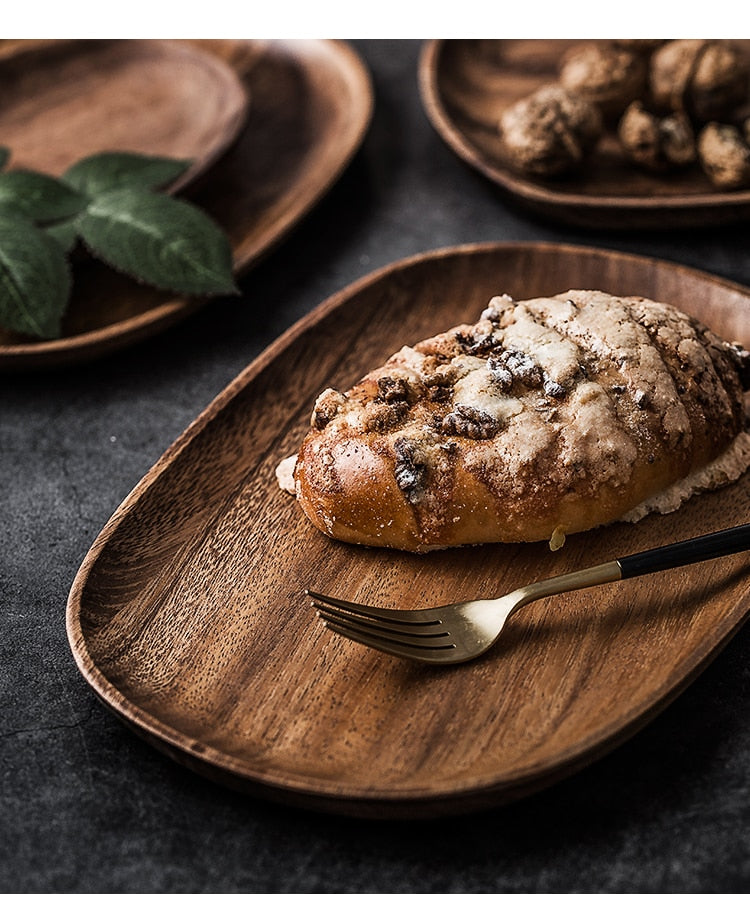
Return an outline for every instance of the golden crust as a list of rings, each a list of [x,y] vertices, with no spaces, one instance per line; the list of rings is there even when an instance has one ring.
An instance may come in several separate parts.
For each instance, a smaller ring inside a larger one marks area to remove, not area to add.
[[[638,505],[723,454],[745,426],[741,369],[748,353],[726,343],[673,307],[636,297],[620,298],[596,291],[570,291],[556,296],[517,302],[505,296],[493,299],[477,324],[461,326],[400,351],[345,393],[327,390],[316,400],[311,429],[300,448],[294,473],[297,498],[310,520],[329,536],[349,542],[421,552],[441,547],[488,542],[533,541],[588,529],[620,518]]]

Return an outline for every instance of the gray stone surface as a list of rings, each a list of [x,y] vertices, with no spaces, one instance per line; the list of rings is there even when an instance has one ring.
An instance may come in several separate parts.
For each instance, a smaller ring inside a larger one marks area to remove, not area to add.
[[[358,822],[287,809],[226,791],[181,768],[140,740],[99,704],[76,669],[65,637],[64,610],[68,590],[86,550],[120,501],[199,412],[277,335],[336,290],[392,260],[443,245],[484,240],[546,240],[590,243],[680,261],[750,285],[749,227],[626,235],[589,233],[535,220],[507,204],[485,180],[462,164],[442,143],[423,114],[416,87],[418,42],[369,40],[355,43],[372,71],[377,98],[373,125],[360,152],[337,186],[282,246],[244,280],[242,297],[213,303],[171,331],[104,360],[67,370],[0,376],[0,475],[1,479],[0,584],[2,639],[0,646],[0,890],[7,892],[520,892],[742,892],[750,881],[750,697],[748,693],[750,638],[745,628],[691,687],[636,737],[581,773],[527,800],[476,816],[416,824]]]

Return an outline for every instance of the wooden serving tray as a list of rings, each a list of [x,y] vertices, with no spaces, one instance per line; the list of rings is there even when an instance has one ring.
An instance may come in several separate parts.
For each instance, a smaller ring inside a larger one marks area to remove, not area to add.
[[[373,98],[369,75],[359,56],[345,43],[329,41],[258,41],[230,40],[192,42],[184,48],[214,55],[237,72],[251,100],[248,118],[231,150],[183,194],[209,213],[230,237],[236,275],[245,273],[298,223],[336,182],[363,140],[372,114]],[[39,342],[0,329],[0,370],[24,370],[72,363],[99,356],[165,329],[201,305],[202,301],[171,296],[137,284],[94,261],[76,265],[74,292],[60,339]]]
[[[746,554],[542,601],[519,612],[490,653],[470,664],[448,668],[414,664],[365,649],[327,631],[309,608],[305,588],[390,606],[421,607],[502,593],[539,579],[750,520],[749,479],[695,499],[675,513],[568,537],[563,549],[553,554],[546,544],[474,546],[420,556],[335,543],[313,528],[290,495],[280,492],[273,472],[278,462],[296,450],[307,428],[313,400],[327,386],[345,388],[400,347],[462,322],[474,322],[492,295],[507,292],[522,299],[587,287],[663,299],[688,310],[730,339],[750,341],[750,290],[675,264],[599,250],[547,244],[481,244],[416,256],[365,278],[324,303],[274,343],[207,408],[126,498],[89,551],[72,586],[67,611],[68,636],[78,666],[100,699],[160,750],[208,777],[248,792],[319,809],[364,816],[417,817],[472,810],[521,796],[565,776],[625,740],[680,692],[744,622],[750,603],[750,560]]]
[[[191,165],[172,186],[173,190],[185,186],[215,162],[239,134],[247,115],[248,95],[236,72],[215,56],[188,44],[169,41],[112,39],[14,42],[0,44],[0,141],[12,151],[11,166],[59,175],[79,159],[101,151],[120,150],[193,161]]]
[[[526,177],[508,168],[502,158],[497,127],[502,112],[517,100],[558,79],[560,59],[567,49],[581,41],[548,40],[436,40],[425,44],[419,66],[420,87],[425,110],[437,132],[457,155],[492,181],[511,199],[540,215],[573,225],[606,228],[654,228],[717,225],[745,220],[750,216],[750,190],[717,191],[697,165],[676,173],[660,176],[641,171],[625,160],[613,135],[605,137],[595,154],[578,174],[547,181]],[[750,42],[740,42],[750,50]]]

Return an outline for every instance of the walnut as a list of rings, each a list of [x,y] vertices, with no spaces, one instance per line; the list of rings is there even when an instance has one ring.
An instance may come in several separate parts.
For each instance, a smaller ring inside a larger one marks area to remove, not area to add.
[[[567,392],[566,388],[558,382],[545,375],[543,389],[546,396],[555,400],[561,400],[566,396]]]
[[[501,145],[505,159],[513,169],[538,176],[557,176],[577,168],[595,147],[603,131],[601,114],[595,105],[559,86],[546,85],[531,95],[520,100],[503,113],[499,125]]]
[[[487,366],[490,378],[493,382],[503,393],[507,393],[512,389],[513,383],[513,376],[512,372],[500,358],[494,356],[490,356],[487,361]]]
[[[364,408],[364,427],[366,431],[385,432],[401,424],[408,413],[410,407],[406,401],[386,402],[375,400]]]
[[[560,82],[566,89],[579,95],[599,107],[606,121],[616,120],[629,104],[643,95],[646,88],[648,72],[648,59],[636,51],[607,42],[592,42],[572,48],[563,58],[560,70]]]
[[[683,39],[669,42],[657,50],[651,58],[649,80],[652,97],[655,105],[666,110],[684,111],[698,123],[727,118],[736,108],[748,99],[749,62],[737,47],[728,41],[708,39]]]
[[[426,474],[426,466],[417,460],[418,450],[417,445],[411,440],[404,438],[398,438],[394,443],[394,448],[396,459],[394,473],[398,487],[405,495],[408,501],[414,503],[418,502],[422,492],[421,488]]]
[[[492,298],[488,306],[481,314],[481,319],[486,320],[495,325],[499,324],[508,309],[516,306],[515,300],[505,292],[504,294]]]
[[[698,152],[701,165],[711,182],[720,189],[737,189],[750,186],[750,143],[736,126],[711,122],[701,132],[698,139]]]
[[[476,332],[472,335],[468,335],[460,331],[456,335],[456,340],[461,350],[470,355],[484,355],[496,348],[497,343],[491,334],[483,334]]]
[[[318,430],[323,430],[338,413],[346,403],[346,396],[342,393],[332,388],[328,388],[320,394],[315,403],[311,419],[311,426]]]
[[[442,403],[447,402],[452,399],[453,393],[453,387],[445,384],[437,384],[427,388],[427,398],[434,402]]]
[[[390,403],[408,401],[408,390],[406,381],[400,378],[394,378],[387,376],[383,376],[377,380],[378,393],[374,401]]]
[[[694,132],[690,120],[683,112],[675,112],[663,117],[648,111],[642,102],[638,101],[631,104],[625,112],[618,126],[618,136],[624,152],[630,161],[650,171],[661,172],[677,167],[688,165],[696,160],[696,145]]]
[[[441,431],[445,434],[462,436],[476,440],[489,439],[494,437],[500,429],[500,422],[489,414],[475,407],[463,404],[457,404],[452,411],[442,419]]]
[[[453,388],[457,378],[458,373],[455,367],[449,366],[444,366],[424,377],[424,384],[426,388],[427,399],[441,403],[451,400],[453,395]]]
[[[488,358],[487,365],[491,378],[504,391],[510,390],[516,380],[528,389],[542,386],[544,376],[541,367],[534,362],[529,356],[519,350],[507,349]]]

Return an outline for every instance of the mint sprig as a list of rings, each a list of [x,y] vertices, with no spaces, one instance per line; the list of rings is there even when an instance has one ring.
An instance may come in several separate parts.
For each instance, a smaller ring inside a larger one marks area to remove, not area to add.
[[[83,159],[68,168],[62,179],[67,185],[84,194],[92,197],[124,187],[141,188],[153,190],[162,189],[182,175],[190,165],[190,161],[148,156],[124,152],[94,154]]]
[[[80,241],[93,256],[119,271],[155,288],[189,296],[202,296],[238,293],[233,277],[231,247],[224,233],[204,212],[189,203],[175,199],[160,190],[180,176],[190,164],[185,161],[120,152],[95,154],[76,163],[59,179],[31,170],[2,171],[10,158],[8,149],[0,146],[0,325],[38,338],[53,338],[61,335],[61,322],[68,305],[72,285],[69,256]]]
[[[37,172],[22,170],[0,173],[0,211],[10,216],[17,213],[35,222],[44,223],[72,217],[86,208],[88,199],[63,183],[51,177]]]
[[[97,196],[77,221],[77,227],[84,242],[94,255],[114,268],[143,282],[159,287],[169,288],[182,293],[199,295],[206,292],[225,293],[236,291],[231,273],[231,252],[221,231],[193,206],[144,189],[124,187]]]
[[[4,325],[17,331],[41,338],[53,338],[60,335],[60,322],[69,298],[71,287],[71,273],[64,253],[53,239],[22,217],[10,217],[0,213],[0,315]]]

